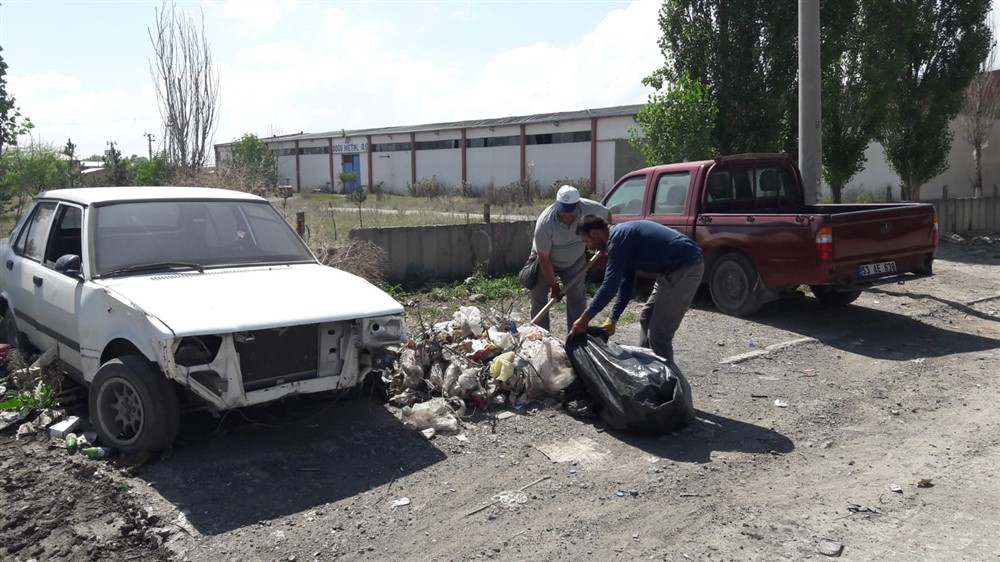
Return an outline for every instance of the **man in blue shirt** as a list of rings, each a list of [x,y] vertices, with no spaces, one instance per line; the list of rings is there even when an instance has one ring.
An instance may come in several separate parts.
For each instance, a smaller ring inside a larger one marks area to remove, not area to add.
[[[608,223],[601,217],[590,215],[581,219],[576,232],[591,250],[606,252],[608,259],[604,280],[586,311],[574,323],[571,331],[574,336],[585,333],[590,322],[611,300],[616,291],[617,299],[605,326],[613,333],[614,327],[633,295],[638,271],[657,274],[655,286],[640,315],[640,346],[651,348],[655,354],[673,361],[672,340],[702,280],[704,269],[702,251],[695,242],[678,231],[648,220],[639,220],[620,223],[609,229]]]

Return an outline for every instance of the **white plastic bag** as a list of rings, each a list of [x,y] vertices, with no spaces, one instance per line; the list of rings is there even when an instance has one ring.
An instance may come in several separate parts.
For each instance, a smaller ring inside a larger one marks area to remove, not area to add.
[[[401,409],[401,421],[406,425],[418,430],[432,429],[438,433],[457,432],[459,427],[459,416],[464,414],[464,404],[457,411],[443,398],[438,397],[411,407],[405,407]]]
[[[525,369],[526,386],[532,398],[554,395],[568,386],[573,382],[575,375],[564,346],[557,339],[550,337],[546,337],[539,340],[526,340],[522,348],[522,355],[526,356],[531,366]]]

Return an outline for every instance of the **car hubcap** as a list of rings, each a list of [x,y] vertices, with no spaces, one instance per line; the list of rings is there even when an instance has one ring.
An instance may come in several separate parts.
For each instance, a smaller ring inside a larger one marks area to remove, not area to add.
[[[137,438],[142,428],[144,413],[141,400],[136,390],[132,385],[120,380],[115,380],[108,383],[102,393],[101,409],[107,430],[123,443],[130,443]]]
[[[748,281],[746,277],[739,268],[726,267],[721,272],[721,293],[724,300],[733,305],[739,305],[745,300],[748,289]]]

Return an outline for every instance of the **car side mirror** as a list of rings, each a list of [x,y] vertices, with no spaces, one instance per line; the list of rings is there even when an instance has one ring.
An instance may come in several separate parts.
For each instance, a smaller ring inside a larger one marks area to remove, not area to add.
[[[54,268],[58,272],[72,276],[79,275],[81,271],[81,259],[79,255],[71,254],[67,254],[60,257],[56,262]]]

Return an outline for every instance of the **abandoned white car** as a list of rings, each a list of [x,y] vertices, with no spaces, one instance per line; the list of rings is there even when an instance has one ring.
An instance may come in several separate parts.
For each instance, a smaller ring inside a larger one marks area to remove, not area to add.
[[[0,246],[0,293],[6,338],[12,345],[43,352],[53,350],[72,376],[89,386],[89,415],[102,443],[124,451],[155,451],[171,445],[180,426],[179,390],[216,411],[267,402],[291,395],[351,388],[389,361],[387,347],[407,340],[402,305],[363,278],[321,264],[286,221],[265,199],[240,192],[203,188],[155,187],[55,189],[38,195]]]

